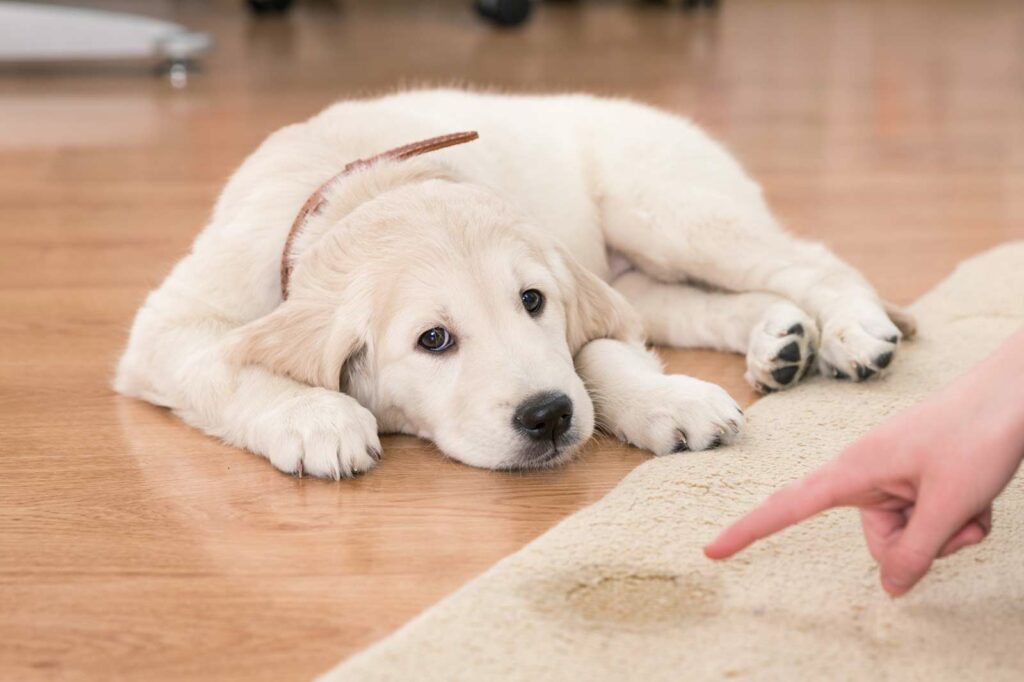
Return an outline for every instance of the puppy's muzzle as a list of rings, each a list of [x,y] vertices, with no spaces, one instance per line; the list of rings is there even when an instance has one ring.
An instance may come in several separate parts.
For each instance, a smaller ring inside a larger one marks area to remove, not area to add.
[[[534,441],[554,443],[571,428],[574,404],[566,394],[558,392],[549,392],[534,395],[522,402],[516,410],[513,421],[516,429]]]

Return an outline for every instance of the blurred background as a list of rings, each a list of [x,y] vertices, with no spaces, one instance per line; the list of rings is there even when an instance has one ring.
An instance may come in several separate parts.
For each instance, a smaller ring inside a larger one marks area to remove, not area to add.
[[[791,230],[824,242],[867,275],[885,298],[907,304],[934,285],[963,259],[1005,240],[1024,238],[1024,2],[1017,0],[722,0],[716,4],[629,0],[537,0],[520,23],[505,27],[467,0],[294,0],[286,11],[255,11],[246,0],[67,1],[73,7],[126,12],[183,26],[143,55],[99,58],[117,42],[80,30],[61,36],[45,24],[18,24],[7,1],[0,8],[0,462],[0,679],[308,679],[382,636],[574,511],[598,499],[648,455],[606,439],[595,439],[578,460],[556,471],[504,474],[458,466],[415,438],[387,437],[379,469],[341,484],[282,476],[265,461],[217,443],[156,408],[113,395],[108,382],[135,310],[197,235],[231,171],[274,129],[307,118],[334,100],[434,85],[539,93],[573,90],[634,98],[692,118],[728,146],[763,186],[776,213]],[[711,351],[662,351],[670,369],[722,384],[744,406],[757,398],[743,381],[743,358]],[[31,51],[74,52],[87,59],[29,59]]]
[[[889,272],[911,269],[938,276],[960,258],[931,251],[933,240],[962,238],[947,229],[996,230],[996,223],[1024,218],[1018,174],[1024,161],[1024,3],[1002,0],[981,3],[952,0],[725,0],[710,8],[689,3],[630,0],[537,1],[524,24],[503,28],[482,16],[471,0],[294,0],[286,12],[255,12],[246,0],[113,0],[62,4],[122,11],[175,22],[213,39],[211,51],[195,59],[185,87],[173,88],[169,77],[152,75],[161,59],[0,64],[0,153],[21,172],[5,179],[15,201],[30,201],[31,188],[12,188],[29,174],[58,176],[68,193],[102,185],[104,192],[124,191],[126,202],[141,182],[161,183],[162,191],[144,201],[177,211],[209,206],[225,176],[270,130],[307,117],[337,98],[367,96],[399,88],[438,85],[535,92],[577,90],[635,98],[690,116],[724,141],[768,188],[770,198],[793,229],[820,233],[903,302],[921,293],[928,283],[888,280]],[[173,224],[174,254],[201,225],[202,209]],[[913,249],[883,248],[925,224]],[[867,229],[884,221],[886,230]]]

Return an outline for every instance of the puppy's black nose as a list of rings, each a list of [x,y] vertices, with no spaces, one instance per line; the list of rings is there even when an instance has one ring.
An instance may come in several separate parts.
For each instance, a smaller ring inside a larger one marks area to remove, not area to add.
[[[573,405],[571,399],[563,393],[543,393],[532,396],[521,403],[515,413],[514,422],[517,428],[533,440],[542,441],[552,441],[564,434],[570,428],[573,411]]]

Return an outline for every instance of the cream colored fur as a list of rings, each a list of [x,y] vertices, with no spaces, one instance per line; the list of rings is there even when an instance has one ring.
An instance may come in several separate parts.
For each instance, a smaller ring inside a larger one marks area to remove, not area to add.
[[[734,402],[719,387],[687,377],[665,375],[643,339],[680,346],[706,346],[746,353],[750,383],[766,391],[790,386],[817,364],[827,372],[858,379],[883,370],[901,337],[872,288],[859,274],[823,247],[783,233],[763,201],[761,190],[729,155],[700,130],[678,117],[630,102],[584,96],[520,97],[426,90],[337,104],[305,122],[279,130],[245,161],[228,183],[195,246],[140,309],[115,380],[117,391],[171,408],[189,424],[266,457],[282,471],[340,478],[370,469],[381,452],[377,432],[405,432],[433,440],[449,457],[489,469],[549,465],[566,459],[598,426],[656,454],[715,446],[735,440],[743,420]],[[458,130],[479,130],[481,140],[414,160],[376,163],[343,179],[329,190],[327,208],[307,223],[294,245],[290,299],[282,302],[277,271],[285,238],[299,207],[318,186],[348,163],[408,142]],[[573,404],[571,430],[542,457],[533,457],[514,423],[513,410],[531,395],[564,392]],[[457,341],[447,353],[432,354],[416,346],[420,333],[443,325]],[[525,311],[519,295],[528,288],[543,292],[547,304],[536,318]]]

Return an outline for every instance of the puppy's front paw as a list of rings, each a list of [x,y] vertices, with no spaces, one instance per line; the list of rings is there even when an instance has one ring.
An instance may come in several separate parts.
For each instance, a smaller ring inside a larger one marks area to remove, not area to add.
[[[681,375],[658,376],[648,389],[624,402],[613,416],[615,433],[621,439],[659,455],[688,450],[704,450],[733,442],[739,436],[744,420],[743,413],[726,391],[716,385]]]
[[[819,337],[818,327],[811,317],[792,303],[782,302],[770,307],[752,331],[746,357],[747,363],[746,381],[759,392],[767,393],[790,387],[802,379],[814,364]]]
[[[380,457],[381,448],[374,416],[350,396],[318,388],[312,388],[282,402],[261,419],[254,428],[258,449],[280,470],[288,473],[338,479],[362,473],[373,467]]]
[[[892,362],[902,335],[879,305],[860,304],[827,316],[823,322],[821,343],[819,353],[819,369],[825,376],[856,381],[865,380],[887,368]]]

